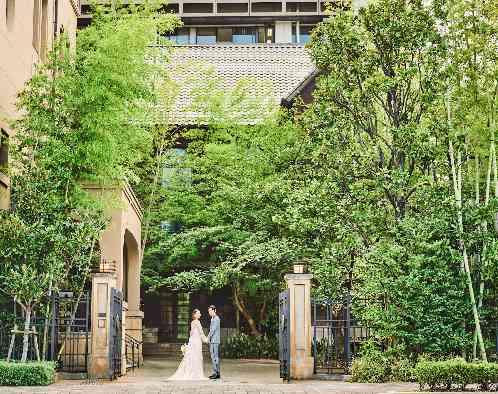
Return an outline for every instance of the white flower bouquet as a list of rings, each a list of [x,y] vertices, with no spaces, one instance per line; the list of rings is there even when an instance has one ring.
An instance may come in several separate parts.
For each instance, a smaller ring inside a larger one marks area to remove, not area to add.
[[[180,349],[181,349],[182,354],[185,355],[186,351],[187,353],[188,348],[188,344],[183,344]]]

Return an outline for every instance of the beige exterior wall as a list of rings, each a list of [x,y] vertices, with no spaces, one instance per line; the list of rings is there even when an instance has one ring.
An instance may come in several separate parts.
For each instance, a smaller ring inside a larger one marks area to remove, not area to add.
[[[92,352],[90,362],[89,373],[92,378],[104,378],[109,376],[110,367],[108,358],[110,342],[109,329],[111,323],[110,308],[110,292],[113,287],[123,291],[124,300],[123,305],[123,331],[122,352],[123,358],[122,373],[126,375],[125,344],[125,334],[142,342],[142,327],[143,313],[140,309],[141,233],[141,222],[143,214],[139,203],[130,186],[126,184],[122,187],[110,188],[101,188],[96,185],[86,185],[85,189],[109,203],[108,212],[111,221],[102,235],[99,243],[102,262],[115,262],[115,270],[111,268],[111,272],[94,274],[92,281]],[[102,270],[106,269],[103,263]],[[142,358],[141,353],[137,356]]]
[[[16,118],[17,114],[15,107],[16,94],[22,89],[24,84],[33,74],[36,63],[40,62],[44,55],[51,47],[54,34],[55,4],[58,4],[57,11],[57,33],[63,28],[70,38],[73,45],[75,44],[77,17],[79,13],[79,0],[0,0],[0,128],[10,136],[14,133],[9,126],[12,120]],[[9,182],[5,174],[0,173],[0,209],[8,207],[9,194],[8,192]]]
[[[102,189],[95,185],[84,186],[87,190],[99,196],[104,201],[112,203],[108,209],[108,213],[111,219],[110,223],[102,235],[100,243],[101,260],[108,262],[114,262],[116,266],[116,288],[123,291],[124,296],[127,306],[126,329],[127,333],[140,341],[142,340],[142,325],[143,313],[140,309],[141,237],[141,222],[143,214],[139,203],[133,191],[129,185],[125,184],[122,188],[111,189],[113,188]]]

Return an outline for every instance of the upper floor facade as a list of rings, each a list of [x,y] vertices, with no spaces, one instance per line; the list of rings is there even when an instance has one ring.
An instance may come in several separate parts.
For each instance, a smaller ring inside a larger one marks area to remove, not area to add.
[[[78,0],[0,0],[0,209],[9,207],[9,197],[10,181],[7,175],[7,167],[9,158],[8,149],[9,140],[14,132],[9,125],[18,115],[15,104],[17,95],[33,74],[37,63],[44,61],[52,45],[54,39],[61,31],[65,31],[74,45],[76,36],[77,20],[81,6]]]
[[[316,24],[338,9],[358,8],[368,0],[301,0],[297,1],[279,0],[170,0],[167,5],[162,8],[164,12],[173,13],[179,16],[184,25],[167,37],[177,45],[204,45],[233,43],[234,44],[261,44],[265,43],[288,44],[304,44],[308,42],[312,30]],[[91,22],[91,0],[82,0],[81,13],[79,20],[79,25],[84,26]]]

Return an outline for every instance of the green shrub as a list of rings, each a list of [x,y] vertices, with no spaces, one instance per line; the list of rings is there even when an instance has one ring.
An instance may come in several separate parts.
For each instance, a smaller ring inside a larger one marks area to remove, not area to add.
[[[378,383],[390,381],[415,381],[414,367],[413,363],[404,355],[404,349],[397,347],[392,348],[387,351],[382,351],[376,343],[371,341],[366,341],[361,348],[361,357],[354,360],[352,366],[351,372],[353,381],[364,383]]]
[[[55,364],[52,362],[32,362],[24,363],[0,361],[0,386],[45,386],[51,384],[55,381]]]
[[[379,355],[373,355],[371,354],[363,356],[354,360],[352,366],[352,381],[364,383],[381,383],[389,380],[390,375],[389,366],[389,359],[380,353]]]
[[[260,336],[258,337],[240,333],[240,334],[229,337],[226,342],[222,344],[221,349],[222,358],[237,358],[260,359],[278,359],[278,339],[275,337]]]
[[[418,362],[415,368],[415,375],[422,390],[426,385],[432,390],[450,390],[455,384],[460,390],[464,390],[468,384],[478,384],[480,389],[487,390],[490,384],[494,384],[498,383],[498,364],[492,363],[467,363],[462,357],[443,361],[422,361]]]
[[[412,382],[416,380],[415,376],[414,367],[414,363],[410,360],[406,358],[397,358],[390,364],[391,374],[390,380],[398,382]]]

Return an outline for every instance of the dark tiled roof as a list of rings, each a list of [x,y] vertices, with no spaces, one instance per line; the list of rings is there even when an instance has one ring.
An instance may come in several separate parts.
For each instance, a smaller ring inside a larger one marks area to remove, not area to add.
[[[178,89],[176,101],[172,106],[171,110],[163,112],[163,118],[167,117],[168,123],[185,124],[195,124],[204,123],[202,111],[198,105],[193,105],[193,97],[198,97],[194,91],[201,91],[202,96],[209,96],[209,92],[201,90],[211,90],[214,86],[220,90],[229,92],[238,86],[242,80],[249,81],[249,93],[257,100],[261,100],[275,107],[279,105],[282,99],[290,95],[314,70],[314,66],[304,46],[288,44],[256,44],[250,45],[218,44],[216,45],[197,45],[177,46],[173,47],[170,64],[172,80],[177,83]],[[253,123],[257,122],[254,114],[247,114],[245,123]],[[240,109],[232,111],[245,111]]]

